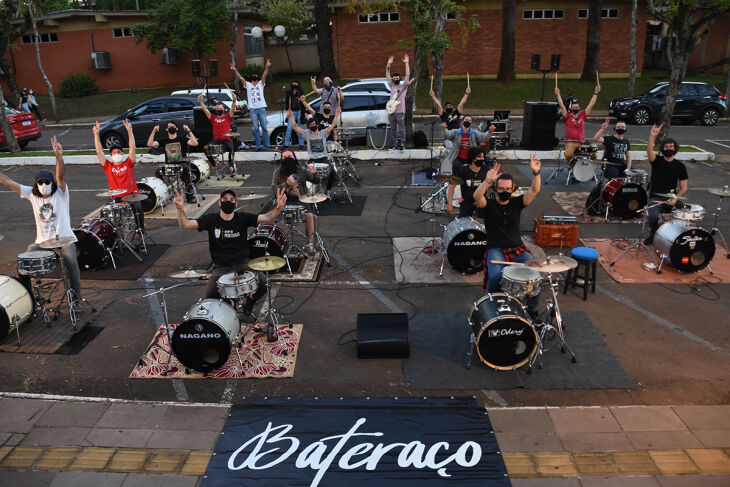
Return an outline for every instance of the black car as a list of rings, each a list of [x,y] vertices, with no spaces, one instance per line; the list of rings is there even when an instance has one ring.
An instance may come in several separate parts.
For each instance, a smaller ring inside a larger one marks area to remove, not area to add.
[[[722,93],[711,84],[699,82],[683,82],[680,88],[674,108],[673,117],[690,123],[698,119],[705,125],[711,126],[716,124],[719,118],[727,112],[727,95]],[[642,125],[658,120],[669,84],[667,81],[657,84],[644,93],[636,96],[619,98],[611,101],[609,105],[609,115],[616,118]]]

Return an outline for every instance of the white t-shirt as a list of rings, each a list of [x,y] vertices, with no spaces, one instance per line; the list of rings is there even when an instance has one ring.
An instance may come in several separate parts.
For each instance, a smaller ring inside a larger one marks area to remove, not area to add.
[[[32,194],[32,187],[23,185],[20,186],[20,197],[29,200],[33,208],[37,234],[35,243],[40,243],[46,240],[56,237],[72,237],[76,242],[76,238],[70,225],[69,196],[70,190],[67,183],[65,192],[58,188],[50,198],[42,198]]]
[[[247,99],[248,109],[266,108],[267,106],[264,95],[264,90],[265,84],[260,81],[255,85],[248,81],[246,81]]]

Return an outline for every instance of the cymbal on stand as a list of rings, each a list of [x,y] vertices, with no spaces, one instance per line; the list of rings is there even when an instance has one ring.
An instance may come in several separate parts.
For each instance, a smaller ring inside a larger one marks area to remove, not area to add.
[[[282,267],[286,264],[286,259],[276,256],[262,256],[256,258],[249,261],[247,265],[250,269],[254,271],[267,272],[276,270]]]
[[[528,260],[525,265],[540,272],[549,273],[558,273],[570,270],[575,268],[578,266],[578,262],[573,258],[566,256],[549,256],[543,259],[539,258]]]
[[[712,188],[708,189],[708,192],[716,196],[723,197],[730,197],[730,189],[727,187],[729,186],[725,186],[721,188]]]
[[[666,198],[682,200],[687,200],[688,198],[684,196],[682,196],[672,193],[654,193],[655,196],[666,197]]]
[[[179,279],[193,279],[205,277],[209,277],[209,273],[192,269],[187,270],[173,273],[169,275],[169,277]]]
[[[456,185],[464,184],[464,180],[460,177],[448,174],[434,174],[432,179],[440,183],[448,183]]]
[[[49,239],[39,243],[39,247],[46,249],[51,249],[63,247],[77,240],[75,237],[55,237],[50,239]]]
[[[131,203],[143,201],[147,199],[147,195],[142,194],[138,193],[134,193],[123,197],[122,201]]]
[[[118,196],[127,192],[129,190],[123,189],[109,189],[107,190],[96,194],[96,196],[101,197],[114,197]]]

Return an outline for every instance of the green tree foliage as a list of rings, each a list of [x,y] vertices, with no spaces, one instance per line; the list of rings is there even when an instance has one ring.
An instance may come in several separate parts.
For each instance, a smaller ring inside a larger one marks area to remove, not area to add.
[[[145,41],[149,50],[154,53],[167,46],[175,47],[183,51],[192,53],[200,57],[214,53],[218,41],[230,35],[230,15],[227,8],[227,0],[163,0],[151,12],[152,23],[136,24],[133,29],[138,44]]]
[[[99,92],[98,86],[93,78],[87,74],[83,73],[79,73],[77,74],[70,74],[63,79],[60,84],[59,91],[60,95],[65,98],[73,98],[82,97],[95,94]]]
[[[286,53],[289,64],[290,71],[293,71],[293,69],[287,46],[288,43],[299,38],[305,34],[314,21],[312,14],[307,10],[305,1],[300,0],[270,0],[268,8],[267,17],[268,23],[272,26],[283,25],[286,30],[286,39],[283,40]]]

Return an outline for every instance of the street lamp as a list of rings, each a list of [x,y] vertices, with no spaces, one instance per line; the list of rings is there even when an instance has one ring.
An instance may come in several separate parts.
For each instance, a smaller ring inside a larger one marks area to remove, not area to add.
[[[262,37],[263,33],[263,32],[261,28],[262,27],[256,26],[251,29],[251,36],[257,39],[259,39]]]
[[[281,25],[278,25],[274,27],[274,32],[277,37],[282,38],[285,36],[286,32],[285,27]]]

